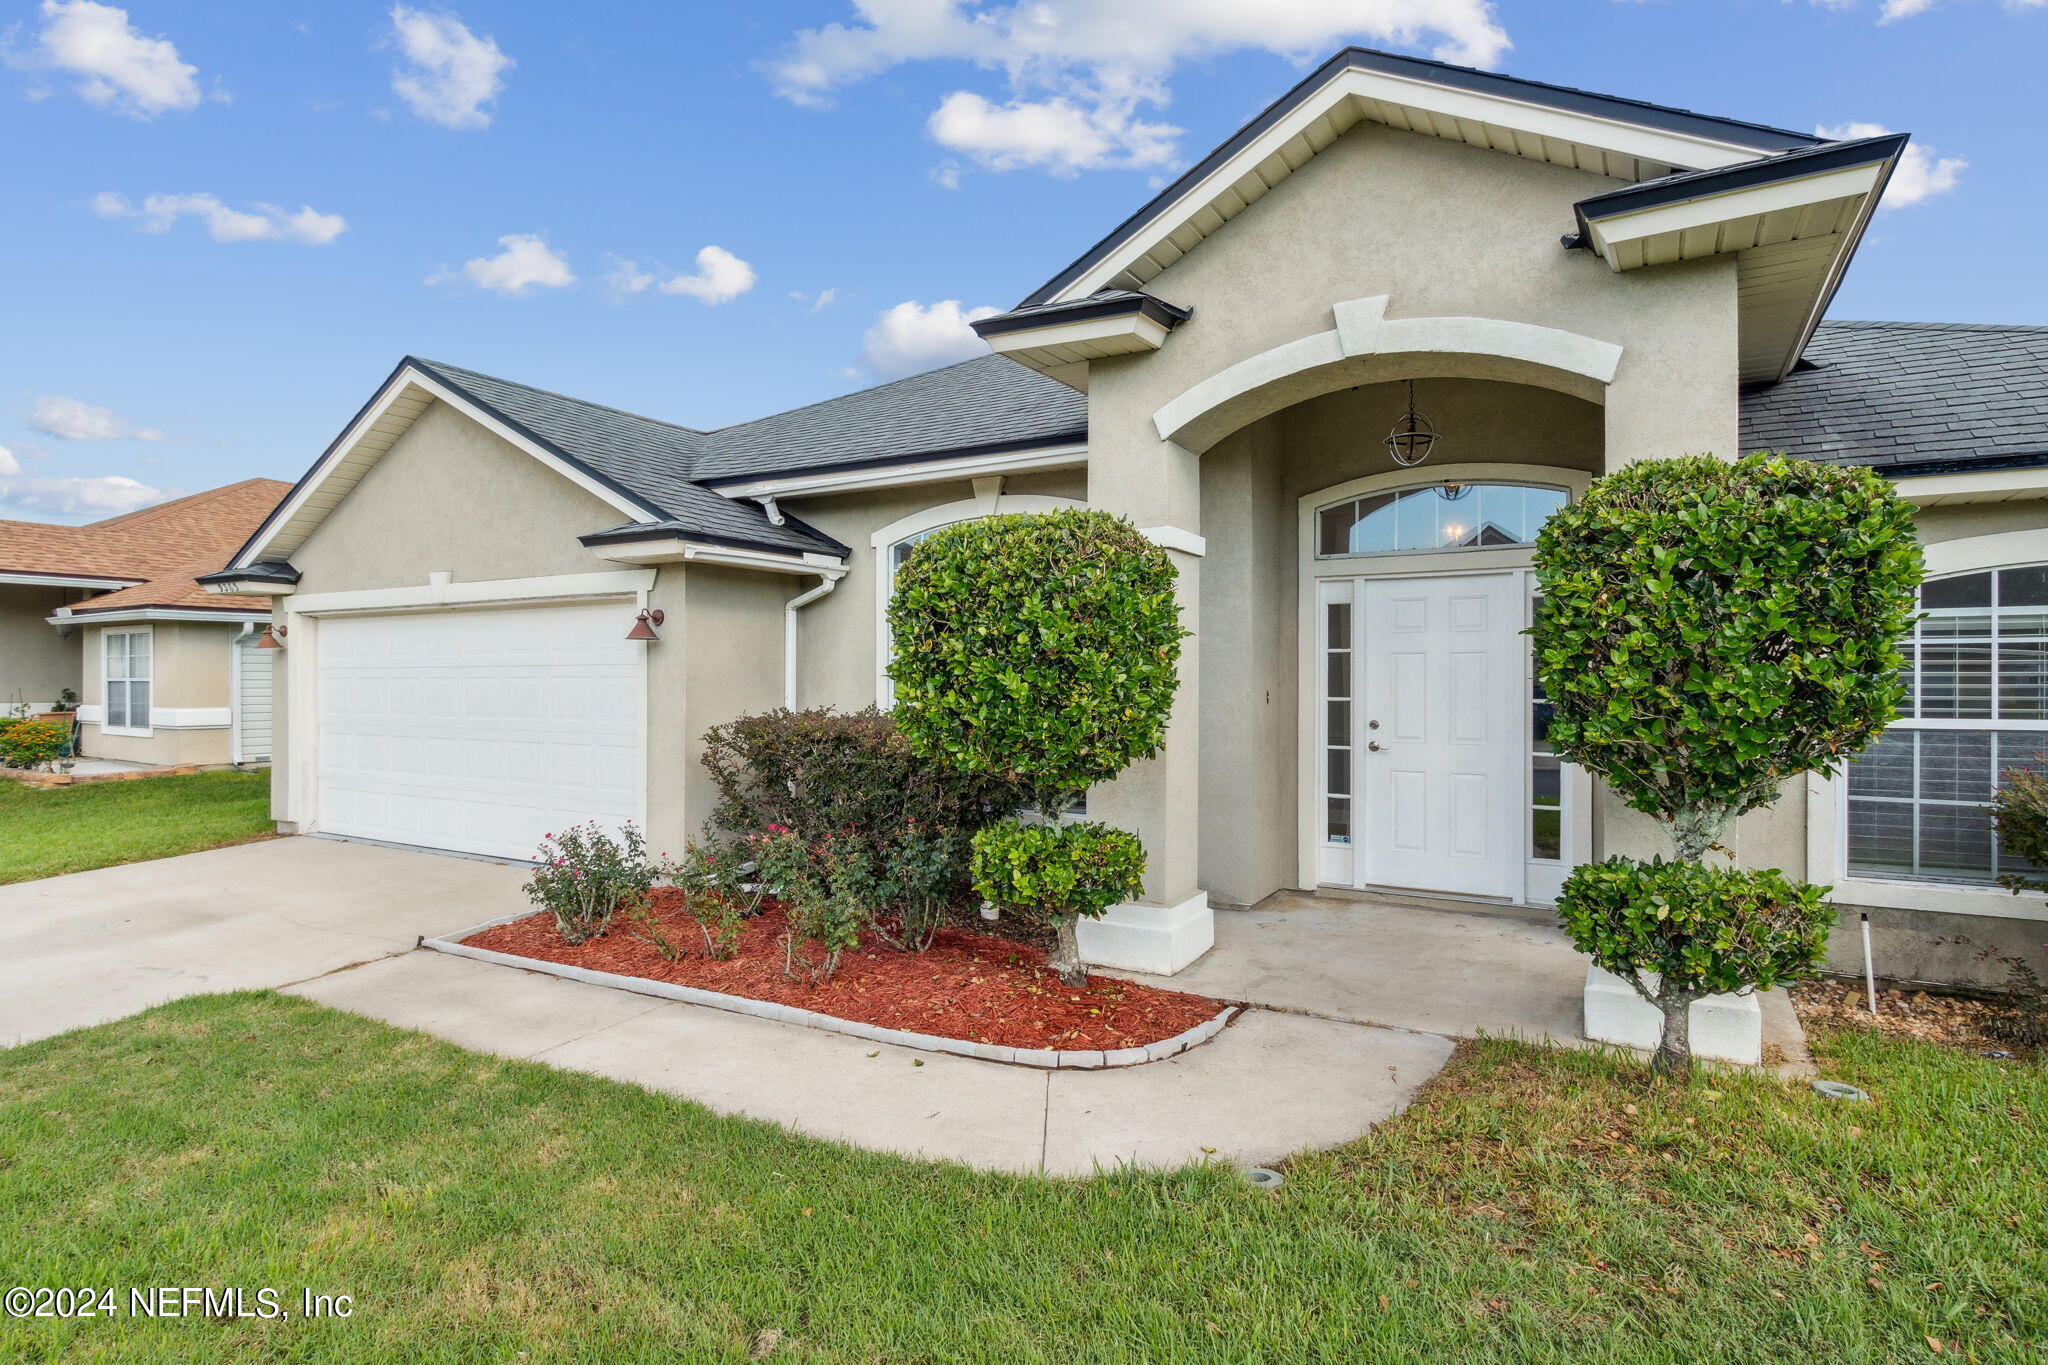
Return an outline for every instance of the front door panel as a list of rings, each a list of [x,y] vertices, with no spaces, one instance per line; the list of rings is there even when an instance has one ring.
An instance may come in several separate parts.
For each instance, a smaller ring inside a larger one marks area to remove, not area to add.
[[[1522,857],[1521,615],[1516,576],[1505,575],[1364,581],[1363,589],[1361,726],[1357,758],[1362,884],[1484,896],[1518,895]]]

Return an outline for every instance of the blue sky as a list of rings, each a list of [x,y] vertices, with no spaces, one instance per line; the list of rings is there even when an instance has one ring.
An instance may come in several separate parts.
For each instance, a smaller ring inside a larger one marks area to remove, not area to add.
[[[935,0],[707,5],[461,1],[452,8],[355,3],[4,0],[0,148],[15,186],[0,217],[0,516],[79,522],[251,475],[296,478],[403,354],[416,353],[692,425],[718,426],[812,401],[961,355],[965,312],[1012,304],[1345,41],[1488,65],[1513,74],[1798,128],[1866,124],[1915,134],[1918,158],[1872,227],[1834,317],[2048,323],[2048,285],[2015,244],[2040,238],[2048,177],[2021,108],[2039,103],[2048,0],[1038,0],[1027,8]]]

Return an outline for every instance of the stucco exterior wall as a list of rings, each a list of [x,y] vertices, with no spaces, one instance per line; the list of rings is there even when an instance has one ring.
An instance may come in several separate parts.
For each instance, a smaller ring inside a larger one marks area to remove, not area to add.
[[[147,629],[151,635],[151,710],[210,710],[225,713],[230,704],[230,643],[241,624],[161,621],[140,625],[89,626],[81,629],[84,683],[81,694],[84,704],[104,708],[104,636],[110,631]],[[106,734],[99,723],[81,722],[81,750],[86,756],[156,764],[225,764],[231,762],[231,731],[224,719],[221,723],[195,726],[154,725],[149,736]]]
[[[290,559],[302,574],[298,591],[307,594],[423,584],[435,571],[451,571],[460,582],[600,571],[609,567],[576,541],[577,536],[615,526],[628,518],[446,405],[436,403],[427,408]]]
[[[680,853],[684,839],[700,832],[716,803],[716,789],[701,763],[705,732],[717,724],[781,706],[783,678],[783,607],[796,580],[779,575],[710,566],[691,566],[682,574],[683,624],[675,646],[685,665],[682,747],[677,786],[681,812],[680,829],[657,824],[650,810],[650,837],[657,839],[656,850]]]
[[[63,689],[81,690],[81,659],[79,633],[62,636],[46,620],[55,610],[85,596],[79,590],[28,585],[0,584],[0,712],[22,701],[36,709],[58,700]]]
[[[973,484],[960,481],[784,502],[790,512],[850,547],[849,573],[834,592],[801,609],[798,615],[798,706],[858,709],[876,701],[876,654],[879,569],[871,538],[878,530],[926,509],[973,501]],[[1003,495],[1085,499],[1086,472],[1077,468],[1005,477]],[[790,597],[815,585],[816,579],[805,579],[785,593]],[[782,650],[778,641],[774,656],[779,662]],[[774,704],[780,704],[779,681]]]

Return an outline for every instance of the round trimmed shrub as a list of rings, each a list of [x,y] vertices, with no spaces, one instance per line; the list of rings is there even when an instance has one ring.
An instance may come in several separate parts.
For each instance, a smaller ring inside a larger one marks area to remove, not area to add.
[[[1683,1072],[1689,1064],[1689,1010],[1703,996],[1770,988],[1811,977],[1820,966],[1833,916],[1824,888],[1791,880],[1775,869],[1748,870],[1683,861],[1640,861],[1617,857],[1573,869],[1557,902],[1563,925],[1576,947],[1604,969],[1624,979],[1664,1015],[1664,1031],[1654,1064],[1658,1070]],[[1641,978],[1646,972],[1660,978],[1655,988]]]
[[[1095,510],[1070,509],[1040,514],[1000,515],[947,527],[917,544],[898,573],[890,606],[897,725],[917,753],[964,771],[1008,778],[1027,787],[1042,812],[1063,811],[1088,785],[1113,778],[1132,762],[1158,754],[1177,687],[1182,630],[1175,598],[1176,572],[1168,555],[1123,520]]]
[[[1084,984],[1074,929],[1077,919],[1099,917],[1108,907],[1141,895],[1145,858],[1140,841],[1128,832],[1095,822],[1029,824],[1008,821],[986,826],[973,836],[971,873],[976,893],[1002,910],[1047,921],[1056,930],[1056,947],[1048,963],[1068,986]]]
[[[1729,463],[1706,456],[1645,460],[1594,481],[1584,499],[1553,514],[1537,539],[1534,560],[1541,590],[1532,631],[1536,664],[1554,712],[1548,738],[1562,756],[1604,777],[1628,805],[1666,822],[1681,857],[1698,858],[1736,816],[1772,801],[1785,778],[1837,765],[1876,736],[1895,717],[1902,695],[1900,641],[1910,627],[1923,564],[1908,505],[1868,469],[1820,464],[1762,453]]]

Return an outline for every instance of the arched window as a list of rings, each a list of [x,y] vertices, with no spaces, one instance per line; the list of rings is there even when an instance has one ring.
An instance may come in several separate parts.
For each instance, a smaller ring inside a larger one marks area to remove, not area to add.
[[[1545,521],[1567,501],[1566,490],[1554,486],[1500,482],[1469,482],[1436,484],[1370,494],[1319,509],[1317,516],[1317,555],[1321,558],[1530,544]]]
[[[2036,872],[1999,847],[1988,804],[2012,767],[2043,768],[2048,747],[2048,565],[1980,571],[1930,579],[1920,589],[1921,618],[1904,648],[1908,693],[1896,722],[1847,766],[1847,869],[1852,877],[1986,883],[2006,874]]]

